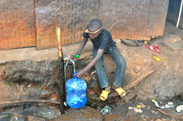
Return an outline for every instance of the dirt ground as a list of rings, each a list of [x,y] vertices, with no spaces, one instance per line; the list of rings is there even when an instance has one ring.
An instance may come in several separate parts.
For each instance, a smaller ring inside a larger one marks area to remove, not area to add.
[[[155,120],[160,121],[171,120],[173,121],[178,119],[156,113],[158,112],[152,103],[148,99],[155,98],[151,91],[143,91],[146,90],[151,89],[151,84],[150,80],[153,80],[153,78],[160,77],[163,71],[158,71],[158,68],[174,68],[170,71],[176,71],[176,76],[181,76],[183,71],[180,65],[180,62],[182,62],[183,54],[183,30],[177,28],[171,23],[167,22],[165,28],[163,37],[155,38],[148,42],[148,44],[155,44],[159,45],[162,53],[160,54],[154,52],[148,49],[143,45],[138,47],[130,47],[121,43],[120,39],[115,39],[117,45],[123,54],[128,64],[127,70],[123,85],[126,86],[131,82],[127,80],[132,80],[139,77],[144,74],[148,71],[155,69],[157,70],[156,74],[152,75],[148,80],[144,79],[144,82],[139,84],[139,86],[135,89],[135,93],[133,92],[134,90],[128,92],[128,96],[123,100],[117,104],[119,106],[111,105],[113,109],[112,108],[113,113],[123,116],[126,115],[127,107],[132,106],[137,103],[139,99],[145,104],[153,106],[155,111],[151,113],[147,113],[142,115],[138,115],[135,119],[140,117],[145,119],[143,120]],[[57,60],[57,48],[53,48],[41,50],[37,51],[35,47],[31,47],[29,48],[16,49],[6,50],[0,50],[0,61],[16,61],[25,60],[29,59],[34,61],[49,60]],[[75,44],[69,45],[63,47],[64,58],[65,57],[70,54],[77,51],[78,46],[79,48],[79,43]],[[90,41],[83,50],[80,59],[85,58],[91,56],[92,52],[92,44]],[[162,86],[158,86],[158,84],[154,86],[156,86],[158,92],[157,97],[162,98],[167,96],[172,98],[174,95],[172,91],[172,94],[163,95],[159,94],[164,91]],[[167,61],[159,61],[158,63],[152,59],[153,54]],[[110,72],[111,66],[106,67],[109,73],[113,73],[112,71]],[[129,102],[132,101],[137,101],[136,103],[127,103],[124,105],[125,101]],[[181,86],[178,91],[175,92],[182,92]],[[158,118],[153,119],[149,118],[154,116]],[[143,86],[148,83],[150,83],[149,86]],[[143,66],[144,62],[149,62],[144,65]],[[133,100],[134,96],[137,99]],[[169,84],[172,85],[173,82]],[[177,61],[179,64],[176,64]],[[164,79],[168,79],[168,77]],[[148,112],[147,110],[144,112]],[[127,51],[130,50],[130,52]],[[179,103],[180,104],[183,102]],[[121,113],[118,112],[123,112]]]

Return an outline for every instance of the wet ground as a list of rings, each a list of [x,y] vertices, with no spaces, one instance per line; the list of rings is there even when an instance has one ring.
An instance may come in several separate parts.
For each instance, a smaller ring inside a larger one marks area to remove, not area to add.
[[[150,119],[154,118],[159,119],[161,118],[172,119],[179,121],[178,116],[180,119],[183,114],[183,111],[179,112],[176,111],[177,106],[182,105],[183,103],[183,101],[175,99],[173,100],[156,100],[158,103],[160,107],[156,107],[154,103],[150,101],[138,102],[131,103],[127,103],[123,105],[113,106],[115,105],[109,105],[110,109],[108,108],[107,107],[105,111],[104,109],[103,111],[104,107],[99,109],[99,107],[96,111],[98,110],[103,116],[106,115],[111,115],[111,121],[116,121],[116,117],[112,120],[112,117],[118,115],[127,119],[129,118],[126,116],[132,116],[138,119],[138,117],[146,117],[146,119]],[[47,106],[43,107],[35,106],[34,104],[34,106],[27,109],[23,109],[18,108],[6,109],[6,111],[2,113],[0,113],[0,121],[26,121],[31,116],[35,117],[39,117],[47,119],[54,119],[60,116],[59,108],[53,107],[49,107]],[[159,111],[158,109],[168,114],[170,115],[166,115]],[[27,106],[29,105],[24,105],[24,108]],[[169,104],[169,105],[166,104],[170,103]],[[164,105],[164,109],[163,107]]]
[[[181,117],[183,115],[183,111],[179,113],[179,112],[176,111],[176,107],[183,104],[183,101],[179,100],[166,101],[164,100],[156,100],[161,108],[156,107],[154,103],[150,101],[140,102],[131,103],[125,104],[121,106],[117,106],[112,108],[112,112],[113,114],[117,114],[122,116],[126,116],[129,110],[129,107],[136,107],[140,106],[142,107],[138,108],[142,110],[142,113],[141,113],[137,111],[134,111],[137,112],[137,115],[143,115],[149,117],[165,117],[167,116],[163,114],[159,111],[156,109],[160,109],[165,112],[169,114],[174,116]],[[171,106],[167,106],[168,102],[172,102],[173,104],[172,108]],[[134,113],[135,116],[136,113]],[[133,108],[132,110],[134,110]],[[163,107],[164,106],[166,107]]]

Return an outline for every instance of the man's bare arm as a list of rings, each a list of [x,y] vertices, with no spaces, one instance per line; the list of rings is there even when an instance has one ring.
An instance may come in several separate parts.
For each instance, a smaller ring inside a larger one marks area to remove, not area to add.
[[[81,50],[84,48],[88,40],[87,38],[84,38],[80,45],[76,54],[76,55],[80,55]]]
[[[94,66],[101,57],[104,51],[105,50],[99,49],[98,49],[96,57],[82,70],[80,71],[76,74],[75,75],[79,78],[90,69]]]

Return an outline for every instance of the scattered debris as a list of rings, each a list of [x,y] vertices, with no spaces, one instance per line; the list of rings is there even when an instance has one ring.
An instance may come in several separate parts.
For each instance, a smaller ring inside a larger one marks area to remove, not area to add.
[[[160,107],[158,103],[155,99],[150,100],[155,104],[156,107],[160,108]]]
[[[159,113],[155,111],[151,111],[152,113],[157,114]]]
[[[163,111],[159,109],[156,109],[162,113],[162,114],[166,115],[179,119],[183,119],[183,118],[175,116],[174,116]]]
[[[176,111],[180,113],[182,110],[183,112],[183,105],[179,105],[178,107],[177,105]]]
[[[138,113],[142,113],[142,110],[140,108],[134,107],[128,107],[128,109],[132,109],[136,112]]]
[[[153,56],[152,58],[157,61],[163,60],[161,58],[157,56]]]
[[[112,114],[111,110],[111,106],[110,108],[107,104],[101,111],[102,115],[111,114]]]

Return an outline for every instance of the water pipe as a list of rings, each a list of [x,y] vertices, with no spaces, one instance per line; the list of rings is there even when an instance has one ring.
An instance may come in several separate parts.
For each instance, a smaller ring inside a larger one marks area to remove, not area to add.
[[[179,24],[182,11],[183,0],[181,0],[180,8],[179,11],[179,15],[176,26],[178,29]]]
[[[73,73],[76,72],[76,69],[74,60],[70,59],[70,61],[73,65]]]

